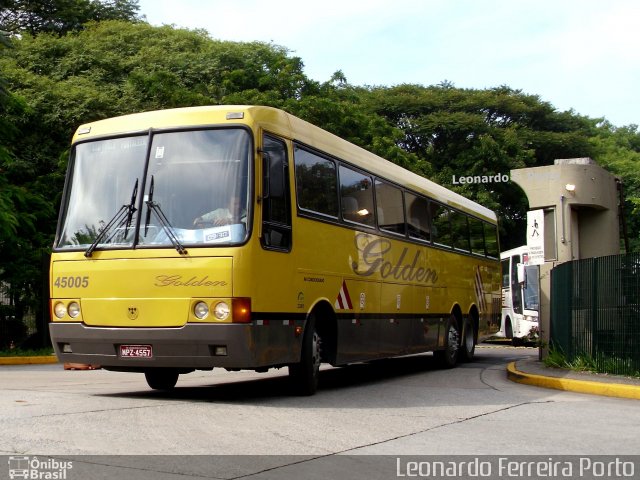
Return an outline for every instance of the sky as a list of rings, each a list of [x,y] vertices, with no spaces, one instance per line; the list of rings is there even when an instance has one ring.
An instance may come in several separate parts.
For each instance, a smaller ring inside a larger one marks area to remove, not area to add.
[[[429,86],[448,81],[460,88],[484,89],[505,85],[528,94],[537,95],[560,111],[570,110],[594,118],[604,118],[615,126],[640,125],[640,2],[634,0],[290,0],[139,0],[140,12],[151,25],[173,25],[180,28],[207,30],[211,38],[241,42],[262,41],[285,47],[291,55],[302,58],[305,75],[322,83],[329,80],[334,72],[341,70],[350,84],[361,86],[390,86],[408,83]]]

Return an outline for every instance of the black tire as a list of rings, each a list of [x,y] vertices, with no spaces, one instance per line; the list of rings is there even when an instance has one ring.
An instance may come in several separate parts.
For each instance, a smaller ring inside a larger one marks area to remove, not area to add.
[[[460,349],[459,342],[459,331],[457,325],[457,320],[452,314],[446,324],[445,337],[445,348],[434,352],[434,356],[439,367],[442,368],[453,368],[457,363]]]
[[[508,339],[513,339],[513,330],[510,318],[508,316],[506,320],[505,333],[505,337]]]
[[[157,368],[145,371],[145,377],[149,387],[155,390],[171,390],[175,387],[180,373],[176,370],[167,368]]]
[[[314,394],[317,390],[319,379],[319,373],[321,361],[321,339],[316,329],[316,320],[313,314],[308,319],[304,334],[302,345],[301,361],[297,364],[289,365],[289,376],[294,390],[298,395],[309,396]]]
[[[476,343],[476,337],[474,328],[471,321],[468,318],[463,321],[463,326],[462,333],[460,341],[460,345],[459,360],[465,362],[470,362],[473,360],[475,351]]]

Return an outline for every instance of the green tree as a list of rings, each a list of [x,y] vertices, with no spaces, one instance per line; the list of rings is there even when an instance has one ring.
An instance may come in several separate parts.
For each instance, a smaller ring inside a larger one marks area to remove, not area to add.
[[[5,79],[0,77],[0,257],[3,261],[0,267],[0,286],[3,290],[3,296],[8,297],[10,305],[4,307],[0,315],[0,322],[5,323],[4,313],[7,308],[11,308],[11,314],[20,322],[28,307],[35,311],[41,306],[42,278],[42,259],[50,244],[50,227],[48,223],[54,214],[51,202],[46,199],[47,189],[45,178],[33,178],[25,182],[14,175],[20,152],[15,147],[21,134],[19,119],[27,112],[24,103],[7,89]],[[0,47],[4,48],[11,47],[6,37],[0,34]],[[5,348],[9,338],[0,338],[0,348]],[[14,330],[13,334],[24,333],[24,329]]]
[[[0,29],[15,35],[26,33],[32,35],[45,32],[62,35],[70,31],[80,30],[84,24],[90,21],[113,20],[121,20],[134,21],[138,20],[137,13],[139,9],[138,0],[110,0],[106,1],[90,0],[4,0],[0,12]]]
[[[598,130],[598,134],[589,139],[595,150],[595,157],[599,164],[619,177],[624,195],[623,211],[626,224],[626,232],[628,237],[629,251],[636,252],[640,251],[640,133],[636,124],[622,127],[615,127],[608,123],[603,123]]]
[[[0,76],[0,245],[4,243],[10,236],[15,234],[18,221],[12,199],[13,195],[12,186],[6,176],[5,170],[5,166],[10,160],[12,155],[11,150],[11,144],[17,131],[8,119],[7,113],[11,107],[15,106],[16,101],[6,88],[6,80]],[[0,31],[0,50],[10,47],[9,39]]]
[[[58,132],[68,141],[71,132],[79,123],[144,110],[210,104],[228,103],[227,98],[239,92],[246,92],[264,103],[276,103],[288,98],[302,96],[309,83],[302,71],[303,65],[299,58],[290,56],[285,48],[259,42],[241,43],[212,40],[205,31],[194,31],[118,21],[103,21],[89,24],[84,30],[59,37],[50,33],[24,37],[17,42],[13,54],[0,63],[17,93],[27,99],[49,131]]]
[[[511,248],[524,242],[525,222],[528,204],[525,194],[512,184],[499,183],[454,185],[453,176],[507,174],[511,169],[551,164],[555,158],[591,156],[594,149],[588,138],[596,132],[597,120],[581,117],[569,112],[559,112],[538,97],[505,87],[486,90],[460,89],[447,82],[438,86],[402,85],[395,87],[382,87],[370,89],[364,101],[373,112],[386,119],[404,133],[398,144],[404,150],[413,154],[432,167],[431,179],[466,196],[498,212],[501,222],[501,243],[503,248]]]

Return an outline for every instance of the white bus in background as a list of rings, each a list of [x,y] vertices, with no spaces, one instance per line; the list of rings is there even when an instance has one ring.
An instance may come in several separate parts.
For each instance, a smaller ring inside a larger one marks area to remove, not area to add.
[[[501,252],[502,290],[502,308],[500,329],[496,336],[512,340],[513,345],[521,345],[528,341],[533,341],[538,338],[539,328],[538,320],[539,312],[539,265],[529,265],[529,258],[527,245]]]

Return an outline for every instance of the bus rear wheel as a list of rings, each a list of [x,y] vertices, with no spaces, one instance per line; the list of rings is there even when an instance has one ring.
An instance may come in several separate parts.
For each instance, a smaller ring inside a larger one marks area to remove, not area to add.
[[[168,368],[156,368],[145,371],[145,377],[149,387],[155,390],[171,390],[175,387],[180,373],[177,370]]]
[[[461,361],[466,362],[471,362],[474,357],[476,343],[475,336],[475,332],[472,323],[468,318],[463,321],[463,327],[460,348],[459,356]]]
[[[289,365],[289,376],[294,389],[297,394],[306,396],[313,395],[317,390],[319,379],[319,372],[321,363],[322,345],[321,339],[316,329],[315,322],[315,316],[312,315],[308,321],[303,338],[301,360],[298,364]]]
[[[438,365],[442,368],[452,368],[457,364],[459,352],[459,332],[457,326],[457,320],[452,314],[447,323],[445,334],[445,348],[434,352],[434,356]]]

